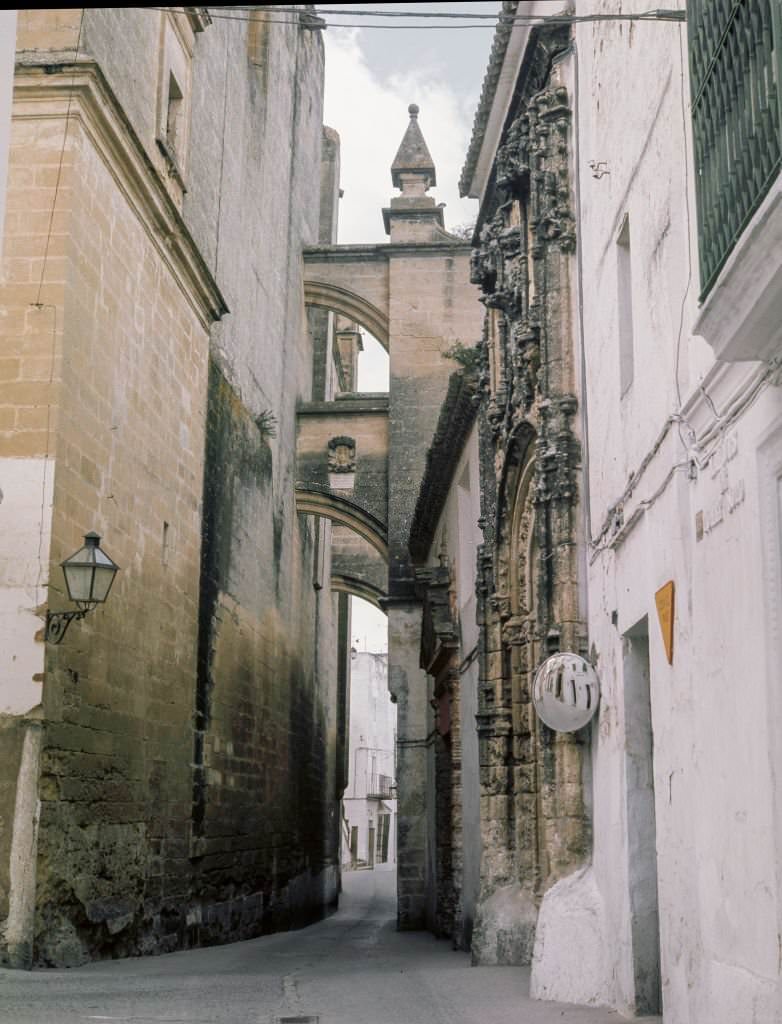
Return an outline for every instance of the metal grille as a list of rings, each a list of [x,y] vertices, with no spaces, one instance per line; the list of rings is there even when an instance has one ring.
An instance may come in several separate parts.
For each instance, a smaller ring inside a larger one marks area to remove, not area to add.
[[[779,99],[782,70],[782,0],[688,0],[689,45],[697,192],[702,299],[708,292],[734,245],[779,172],[781,164],[782,106]]]

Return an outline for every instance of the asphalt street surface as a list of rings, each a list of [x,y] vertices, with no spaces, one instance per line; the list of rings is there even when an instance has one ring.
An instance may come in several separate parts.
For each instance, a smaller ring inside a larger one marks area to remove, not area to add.
[[[528,998],[529,972],[518,968],[471,968],[469,955],[452,950],[449,943],[423,933],[399,933],[395,930],[394,873],[378,869],[345,874],[340,912],[308,928],[229,945],[153,957],[94,963],[74,970],[0,971],[0,1020],[5,1024],[243,1024],[295,1024],[551,1024],[619,1024],[623,1019],[608,1011],[532,1001]]]

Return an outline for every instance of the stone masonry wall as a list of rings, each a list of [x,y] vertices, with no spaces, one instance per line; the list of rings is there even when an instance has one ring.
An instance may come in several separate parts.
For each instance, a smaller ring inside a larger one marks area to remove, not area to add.
[[[336,700],[336,668],[320,676],[316,651],[302,655],[302,636],[316,635],[319,615],[331,627],[333,596],[323,589],[313,608],[311,568],[317,535],[304,523],[287,573],[280,565],[284,523],[274,517],[271,531],[277,570],[275,591],[265,593],[262,607],[253,599],[258,585],[256,567],[268,573],[269,565],[257,560],[257,535],[264,529],[273,477],[270,443],[243,407],[214,362],[210,374],[206,472],[204,496],[204,538],[197,698],[193,832],[194,888],[198,901],[191,911],[201,941],[244,936],[310,921],[336,894],[332,846],[337,821],[333,783]],[[287,575],[295,582],[301,609],[298,627],[292,629],[293,613],[286,618],[276,603]]]
[[[427,852],[434,823],[428,820],[426,803],[428,743],[432,733],[433,714],[428,702],[428,682],[419,662],[421,607],[414,595],[408,541],[420,483],[424,475],[427,447],[434,435],[437,419],[454,363],[445,354],[455,345],[472,346],[480,336],[482,312],[474,289],[468,286],[468,251],[462,243],[445,243],[425,251],[406,250],[402,245],[392,256],[389,269],[390,307],[389,479],[393,481],[389,498],[389,686],[398,703],[399,855],[398,924],[403,928],[423,928],[432,918],[436,865]]]
[[[4,314],[0,320],[0,488],[2,495],[0,618],[2,661],[0,680],[0,775],[2,779],[3,825],[0,829],[0,929],[3,959],[17,966],[29,963],[32,953],[32,870],[19,871],[20,863],[36,853],[34,811],[38,795],[41,701],[44,676],[44,649],[40,608],[45,603],[51,529],[51,506],[63,332],[62,308],[66,276],[66,231],[70,216],[70,176],[73,160],[71,144],[63,145],[62,120],[42,117],[15,121],[11,139],[0,303]],[[50,233],[46,288],[42,290],[43,256]],[[60,202],[51,216],[58,181]],[[35,755],[25,763],[25,748]],[[27,742],[36,736],[33,749]]]
[[[106,607],[72,628],[64,644],[48,649],[44,695],[45,733],[40,789],[41,815],[37,884],[36,961],[70,965],[88,957],[172,947],[178,943],[179,906],[187,896],[192,740],[192,698],[195,663],[208,334],[185,300],[92,142],[72,125],[74,154],[69,231],[63,240],[66,259],[62,380],[56,438],[57,462],[53,502],[50,606],[62,602],[62,578],[55,565],[79,546],[82,533],[95,527],[122,570]]]
[[[3,473],[20,482],[13,508],[37,507],[35,560],[19,567],[19,584],[33,589],[50,577],[49,605],[62,606],[62,578],[56,564],[94,527],[122,569],[106,606],[72,628],[61,647],[48,646],[43,691],[44,725],[35,943],[21,958],[62,965],[102,956],[158,951],[250,935],[318,916],[337,893],[335,596],[313,587],[317,531],[296,516],[293,496],[296,402],[310,397],[312,354],[301,305],[300,247],[318,239],[323,53],[319,33],[288,26],[220,22],[182,35],[192,49],[189,138],[183,190],[156,143],[155,95],[161,33],[175,13],[96,8],[20,15],[21,59],[35,79],[36,118],[22,116],[15,126],[5,268],[15,301],[0,369],[0,436]],[[33,603],[26,657],[31,680],[14,677],[5,708],[16,716],[36,711],[43,677],[40,608]],[[3,731],[3,799],[7,804],[18,779],[31,777],[34,809],[36,772],[19,771],[24,758],[12,719]],[[59,179],[40,308],[35,307],[54,192]],[[10,862],[14,836],[2,831],[2,865]],[[52,477],[51,560],[47,510]]]

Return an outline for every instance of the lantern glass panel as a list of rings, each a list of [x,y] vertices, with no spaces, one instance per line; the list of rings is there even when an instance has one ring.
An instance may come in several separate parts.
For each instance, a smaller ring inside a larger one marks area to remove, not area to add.
[[[75,564],[66,562],[63,566],[64,573],[69,596],[72,601],[87,601],[91,600],[94,567],[89,564]]]
[[[98,602],[104,602],[108,594],[114,579],[116,572],[116,568],[112,563],[108,565],[96,565],[94,571],[94,576],[92,588],[91,600]]]

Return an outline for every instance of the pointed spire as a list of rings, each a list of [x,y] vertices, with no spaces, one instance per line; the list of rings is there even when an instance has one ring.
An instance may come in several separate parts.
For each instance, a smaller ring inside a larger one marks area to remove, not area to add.
[[[401,194],[392,198],[389,207],[383,209],[383,218],[386,232],[390,235],[392,242],[429,242],[442,239],[444,227],[443,204],[436,204],[434,198],[426,193],[436,182],[434,163],[418,124],[419,107],[412,103],[408,109],[410,121],[391,167],[393,185],[400,189]]]
[[[428,179],[424,190],[436,185],[436,179],[434,163],[418,123],[419,106],[412,104],[408,107],[410,122],[391,166],[392,180],[394,186],[404,190],[402,175],[424,176]]]

